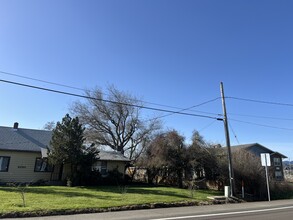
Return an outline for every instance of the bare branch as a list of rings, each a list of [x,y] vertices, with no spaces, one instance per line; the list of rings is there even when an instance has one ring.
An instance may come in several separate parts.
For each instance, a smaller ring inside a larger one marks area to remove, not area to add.
[[[140,120],[140,109],[132,105],[142,106],[139,100],[127,93],[122,92],[111,86],[107,90],[108,96],[104,97],[105,96],[99,88],[92,91],[86,91],[86,96],[92,97],[85,102],[87,103],[75,102],[71,109],[72,112],[79,117],[81,122],[86,126],[86,138],[94,141],[98,144],[108,146],[115,150],[120,151],[123,155],[126,150],[130,150],[130,157],[132,160],[132,156],[136,150],[141,151],[140,146],[144,139],[160,127],[161,126],[154,126],[154,122],[144,121]],[[103,102],[104,99],[110,100],[112,102]],[[121,104],[125,103],[130,105]]]

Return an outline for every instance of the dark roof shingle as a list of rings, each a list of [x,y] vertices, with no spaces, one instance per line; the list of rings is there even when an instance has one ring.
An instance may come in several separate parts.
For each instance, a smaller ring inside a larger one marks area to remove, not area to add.
[[[100,159],[100,160],[115,161],[121,161],[130,162],[130,160],[122,154],[120,152],[114,151],[100,151],[99,155]]]
[[[23,151],[27,151],[40,152],[42,147],[43,148],[47,148],[50,142],[52,136],[52,132],[50,131],[43,130],[25,129],[22,128],[14,129],[10,127],[6,127],[0,126],[0,149],[5,150]]]
[[[52,137],[52,131],[43,130],[25,129],[22,128],[14,129],[11,127],[6,127],[0,126],[0,150],[18,151],[37,152],[41,152],[42,148],[46,149],[50,148],[50,141]],[[115,161],[123,161],[128,162],[130,160],[119,152],[115,151],[103,151],[101,150],[99,154],[100,160]]]

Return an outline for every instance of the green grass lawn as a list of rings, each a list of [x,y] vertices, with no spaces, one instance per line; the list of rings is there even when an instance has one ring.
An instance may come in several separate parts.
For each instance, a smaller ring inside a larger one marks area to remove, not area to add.
[[[139,204],[160,203],[168,203],[186,201],[207,201],[207,196],[220,195],[222,192],[198,190],[194,191],[193,198],[190,190],[180,189],[168,187],[136,187],[132,186],[122,190],[118,187],[74,187],[52,186],[31,186],[25,188],[25,197],[26,205],[24,208],[19,189],[15,187],[0,187],[0,196],[1,200],[0,207],[0,213],[23,212],[32,212],[41,211],[45,212],[57,210],[69,210],[92,209],[115,207]]]

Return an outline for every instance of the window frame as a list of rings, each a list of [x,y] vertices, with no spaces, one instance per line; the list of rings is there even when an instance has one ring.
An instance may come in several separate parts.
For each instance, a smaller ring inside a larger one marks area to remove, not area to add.
[[[1,163],[0,166],[0,172],[8,172],[9,171],[10,159],[12,157],[8,156],[0,156],[0,158],[3,158]],[[2,165],[3,161],[4,158],[8,158],[8,160],[7,165],[5,170],[1,170]]]
[[[92,165],[92,170],[97,170],[102,176],[106,176],[108,173],[108,161],[104,160],[101,160],[97,161],[94,165],[93,167]]]
[[[281,158],[277,157],[275,157],[273,158],[274,166],[281,166]]]
[[[101,175],[107,175],[108,174],[107,167],[108,163],[107,165],[107,161],[103,160],[105,161],[101,161]]]
[[[54,166],[49,164],[48,162],[48,158],[45,158],[37,157],[35,161],[34,172],[49,173],[50,173],[54,171]],[[40,169],[38,171],[37,166],[37,164],[40,159],[41,161]],[[42,168],[44,164],[44,162],[46,163],[44,168],[42,171]]]
[[[278,180],[282,180],[284,177],[282,171],[275,171],[275,179]],[[277,176],[277,174],[278,174],[278,175]],[[279,176],[279,174],[280,174],[280,175]]]

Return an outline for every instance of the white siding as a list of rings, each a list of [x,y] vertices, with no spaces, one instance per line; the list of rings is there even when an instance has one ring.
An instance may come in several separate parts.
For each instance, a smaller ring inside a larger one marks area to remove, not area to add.
[[[8,168],[8,172],[0,172],[0,182],[35,182],[39,180],[50,180],[51,174],[50,172],[35,172],[34,170],[36,159],[41,157],[41,152],[26,152],[10,151],[6,151],[0,150],[0,156],[6,156],[10,157],[9,167]]]

